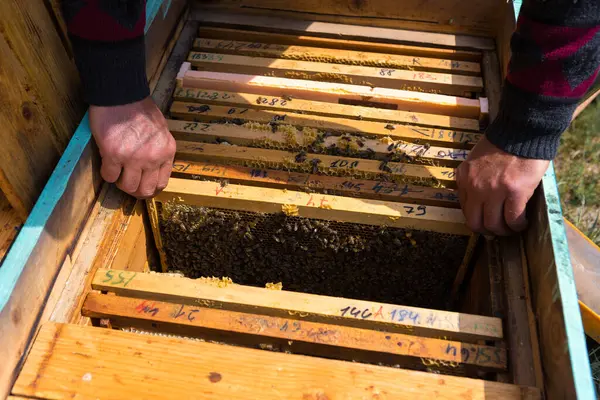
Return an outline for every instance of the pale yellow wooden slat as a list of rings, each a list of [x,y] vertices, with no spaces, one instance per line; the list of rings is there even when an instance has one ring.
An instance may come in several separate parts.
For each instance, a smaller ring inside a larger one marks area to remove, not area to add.
[[[391,332],[409,333],[425,337],[443,337],[450,340],[470,341],[503,339],[502,319],[453,312],[333,297],[286,291],[279,291],[240,285],[228,285],[224,287],[218,287],[192,279],[153,274],[148,274],[125,271],[99,269],[95,274],[92,284],[93,289],[112,292],[124,296],[157,301],[162,301],[247,312],[318,322],[325,322],[371,329],[384,329]]]
[[[305,154],[285,151],[216,144],[182,141],[177,141],[177,158],[194,161],[208,161],[246,166],[257,168],[270,168],[288,170],[299,172],[317,172],[328,175],[375,179],[386,177],[398,183],[416,183],[425,186],[437,186],[456,187],[456,172],[454,168],[393,162],[316,154],[309,153]]]
[[[487,119],[487,99],[483,97],[473,99],[465,97],[411,90],[403,90],[377,86],[371,81],[362,85],[358,84],[302,79],[293,76],[287,77],[268,76],[254,73],[241,73],[241,69],[236,69],[231,72],[217,72],[209,70],[191,70],[191,63],[184,62],[178,73],[178,84],[183,87],[254,94],[272,97],[292,98],[322,102],[348,104],[391,109],[417,113],[424,113],[482,120]]]
[[[217,164],[213,162],[195,162],[176,159],[173,166],[172,177],[201,180],[224,180],[230,183],[237,183],[256,186],[298,190],[308,190],[318,193],[337,194],[360,198],[370,198],[391,201],[456,208],[460,207],[458,197],[455,191],[447,188],[436,188],[378,180],[369,180],[295,172],[267,169],[261,169],[232,165]]]
[[[173,117],[189,120],[210,122],[221,121],[254,121],[275,124],[286,124],[301,127],[308,127],[333,132],[360,134],[369,137],[378,137],[382,138],[389,137],[419,143],[428,143],[439,146],[446,146],[454,148],[471,148],[480,138],[482,134],[446,129],[429,128],[411,125],[398,125],[382,122],[363,121],[295,113],[283,111],[259,110],[242,107],[223,106],[174,101],[169,113]]]
[[[218,182],[200,181],[172,178],[163,192],[156,196],[156,201],[184,201],[186,204],[265,213],[281,213],[284,207],[296,206],[298,216],[303,217],[363,224],[415,229],[460,235],[470,235],[471,233],[465,224],[464,216],[461,210],[440,207],[373,200],[368,200],[346,197],[240,185],[223,185]]]
[[[168,127],[177,140],[195,141],[209,143],[225,141],[231,144],[243,146],[279,149],[294,151],[306,150],[310,152],[326,153],[334,150],[352,157],[386,160],[393,156],[398,160],[430,162],[440,166],[456,166],[468,156],[469,150],[424,145],[400,141],[376,139],[366,139],[359,137],[346,135],[342,136],[335,136],[309,129],[300,130],[288,125],[280,125],[276,126],[256,123],[248,123],[243,125],[193,122],[168,120]]]
[[[246,41],[249,39],[233,40],[221,40],[201,37],[195,40],[193,46],[194,50],[198,51],[259,57],[265,57],[333,63],[355,65],[361,65],[384,68],[403,69],[418,71],[428,71],[450,73],[458,73],[476,75],[481,73],[480,63],[470,62],[460,62],[449,59],[445,59],[365,52],[342,49],[331,49],[315,47],[267,43],[256,41]]]
[[[483,88],[483,82],[481,78],[477,77],[430,72],[348,65],[274,58],[254,57],[206,52],[199,52],[191,51],[187,60],[194,68],[210,71],[273,76],[283,78],[301,79],[371,86],[402,90],[421,91],[466,97],[465,92],[481,92]]]
[[[423,46],[415,46],[399,44],[373,42],[304,35],[300,34],[288,34],[269,32],[262,32],[254,30],[246,30],[206,26],[201,26],[198,30],[198,35],[207,38],[221,40],[238,40],[293,45],[311,46],[334,49],[361,51],[423,57],[444,58],[461,61],[480,62],[482,57],[481,52],[455,49]]]
[[[480,50],[495,50],[495,43],[492,38],[481,37],[390,28],[386,28],[304,20],[269,16],[264,13],[260,15],[251,15],[226,12],[213,12],[206,10],[200,10],[194,13],[193,17],[207,25],[232,28],[241,28],[269,32],[332,37],[343,39],[350,39],[392,43],[405,43],[439,47],[466,48]],[[313,11],[318,8],[321,12],[325,11],[323,1],[311,1],[292,5],[294,10],[304,9]],[[346,2],[334,4],[328,2],[325,6],[330,14],[333,8],[348,10],[348,6]],[[388,5],[384,3],[383,7],[394,7],[393,14],[402,19],[403,9],[393,2]],[[427,9],[427,13],[436,12],[436,10],[430,10],[421,3],[416,7]],[[281,9],[281,5],[273,7]],[[381,16],[386,15],[380,10]],[[288,10],[292,7],[287,5]],[[444,19],[448,19],[445,14]]]
[[[174,99],[181,101],[194,101],[209,104],[239,106],[250,108],[322,115],[328,117],[338,117],[362,120],[394,123],[405,123],[417,125],[475,131],[479,130],[479,120],[431,114],[419,113],[331,103],[308,100],[294,99],[290,100],[285,98],[264,96],[246,93],[241,93],[213,90],[204,90],[195,88],[181,87],[174,92]]]
[[[258,397],[262,399],[295,399],[374,398],[415,399],[415,394],[424,398],[467,398],[475,400],[523,399],[532,400],[541,398],[537,389],[493,382],[311,357],[235,347],[176,338],[148,336],[102,328],[52,324],[46,324],[42,328],[13,390],[15,395],[57,398],[70,397],[95,398],[160,398],[253,399]]]
[[[229,338],[224,340],[230,344],[239,344],[273,343],[276,347],[283,341],[288,341],[289,350],[296,354],[321,355],[336,358],[341,348],[350,357],[356,353],[347,350],[370,351],[372,357],[394,355],[392,359],[404,366],[421,365],[419,358],[423,358],[451,363],[472,365],[483,369],[506,370],[506,350],[494,347],[446,340],[385,332],[285,318],[200,307],[170,302],[152,301],[94,293],[89,293],[82,308],[83,315],[93,318],[106,318],[111,320],[111,324],[126,328],[139,326],[143,329],[154,324],[158,332],[178,332],[185,336],[205,338],[219,337],[210,333],[217,331]],[[311,344],[311,346],[293,346],[298,342]],[[337,347],[333,351],[328,347],[322,345]]]

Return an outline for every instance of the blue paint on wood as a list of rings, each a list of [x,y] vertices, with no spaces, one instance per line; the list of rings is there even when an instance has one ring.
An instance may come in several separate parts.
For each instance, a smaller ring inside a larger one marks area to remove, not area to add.
[[[46,185],[27,220],[18,235],[0,268],[0,312],[4,309],[17,282],[51,215],[64,192],[78,162],[91,137],[87,112],[60,159],[58,164]]]
[[[557,290],[557,301],[561,302],[566,338],[566,346],[570,359],[577,399],[597,399],[594,386],[580,310],[567,239],[553,162],[550,167],[544,176],[542,182],[553,252],[557,278],[556,286]]]
[[[64,192],[77,164],[91,137],[87,112],[69,143],[28,218],[18,235],[0,268],[0,313],[4,309],[26,265],[28,260],[38,241],[48,221]],[[146,11],[147,17],[146,32],[160,9],[163,0],[148,0]],[[170,0],[163,9],[165,13],[170,5]]]
[[[162,18],[165,18],[169,9],[171,5],[171,0],[147,0],[146,13],[147,14],[146,21],[145,31],[147,32],[149,28],[152,24],[155,18],[158,14],[158,12],[163,4],[164,3]]]

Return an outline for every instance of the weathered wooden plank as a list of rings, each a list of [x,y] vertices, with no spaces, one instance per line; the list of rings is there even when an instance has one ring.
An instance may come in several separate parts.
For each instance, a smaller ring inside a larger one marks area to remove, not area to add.
[[[19,229],[22,224],[22,219],[18,216],[16,211],[12,207],[1,191],[0,194],[0,266],[4,257],[17,234]]]
[[[461,364],[468,364],[487,369],[504,370],[507,364],[506,351],[495,347],[461,343],[461,342],[399,334],[335,325],[268,316],[193,306],[182,304],[105,295],[91,292],[86,298],[82,311],[84,315],[93,318],[110,318],[113,326],[128,327],[135,327],[137,320],[155,324],[169,332],[174,329],[195,336],[203,337],[207,329],[219,331],[213,338],[218,338],[220,333],[229,344],[236,344],[240,341],[233,336],[229,342],[230,332],[244,337],[242,341],[249,340],[258,344],[273,339],[321,345],[334,346],[345,349],[359,350],[401,356],[396,361],[404,363],[407,357],[423,358]],[[326,349],[314,348],[310,355],[333,355]],[[295,353],[296,346],[289,344],[289,350]],[[338,358],[340,350],[336,349],[334,358]],[[254,340],[247,336],[254,335]],[[414,363],[415,359],[407,362]]]
[[[110,235],[112,240],[113,245],[110,253],[102,257],[104,267],[109,266],[115,269],[130,270],[140,272],[144,271],[146,259],[146,253],[145,249],[146,239],[143,214],[145,207],[145,202],[139,200],[133,209],[122,224],[117,231]]]
[[[201,26],[198,31],[198,35],[204,38],[219,40],[235,40],[270,43],[275,44],[310,46],[324,48],[380,53],[418,57],[428,57],[441,59],[445,58],[453,60],[479,62],[482,56],[481,52],[464,50],[423,46],[415,46],[387,43],[370,42],[295,34],[286,34],[270,32],[262,32],[254,30],[243,30],[219,27]]]
[[[568,249],[553,168],[551,167],[543,178],[543,188],[535,193],[530,204],[533,212],[530,218],[530,226],[525,236],[526,254],[533,296],[532,301],[539,328],[540,348],[545,380],[545,392],[548,399],[574,398],[595,399],[595,394],[577,295]]]
[[[0,141],[0,188],[21,219],[26,219],[66,145],[82,110],[77,102],[77,75],[43,6],[39,11],[35,1],[23,2],[9,0],[0,3],[0,14],[3,18],[0,22],[0,88],[3,104],[0,108]],[[27,33],[32,31],[25,25],[27,20],[47,35],[47,43],[42,44],[39,37],[35,38]]]
[[[319,47],[288,45],[277,43],[267,43],[259,41],[248,41],[248,37],[242,40],[213,39],[202,37],[194,41],[194,50],[199,51],[224,54],[236,54],[255,57],[264,57],[322,62],[337,64],[362,65],[387,69],[401,69],[415,71],[424,71],[475,75],[479,75],[481,71],[480,63],[471,62],[461,62],[449,59],[439,59],[427,57],[418,57],[405,55],[385,54],[370,52],[363,52],[344,49],[330,49]]]
[[[309,189],[314,192],[363,198],[370,198],[391,201],[399,201],[413,204],[417,203],[421,204],[455,208],[459,207],[458,197],[453,190],[444,188],[437,188],[384,181],[369,180],[322,175],[266,169],[260,169],[231,165],[223,165],[207,162],[192,162],[184,160],[175,160],[172,173],[173,177],[201,180],[222,180],[232,183],[238,183],[247,185],[297,190]]]
[[[381,139],[367,139],[357,136],[346,135],[340,136],[331,135],[327,132],[304,128],[300,129],[287,125],[260,124],[252,122],[241,125],[233,124],[190,122],[184,121],[167,120],[169,129],[177,140],[217,143],[224,141],[231,144],[243,146],[290,150],[295,151],[307,150],[312,153],[344,154],[348,156],[364,158],[373,158],[381,160],[389,160],[393,159],[414,162],[430,163],[442,166],[456,166],[468,156],[469,150],[433,146],[429,146],[401,141],[395,141],[389,138]]]
[[[475,250],[479,240],[479,234],[473,233],[470,238],[465,251],[465,254],[457,272],[455,279],[452,286],[451,295],[452,301],[456,302],[458,298],[458,292],[462,285],[463,285],[466,273],[472,261]]]
[[[3,98],[0,110],[0,142],[0,188],[20,217],[25,220],[67,144],[84,112],[84,108],[80,96],[78,74],[48,9],[41,0],[28,1],[7,0],[0,2],[0,60],[0,92]]]
[[[121,207],[126,195],[114,186],[105,183],[75,247],[69,254],[67,259],[71,267],[70,271],[61,270],[50,293],[50,297],[46,303],[40,323],[50,321],[64,323],[79,319],[74,317],[79,311],[77,306],[83,293],[89,288],[89,281],[86,288],[86,280],[90,278],[94,269],[93,262],[97,254],[103,255],[102,247],[107,237],[114,232],[117,221],[121,223]]]
[[[194,68],[207,71],[245,74],[309,80],[360,85],[402,90],[435,93],[467,97],[464,93],[473,92],[479,93],[483,90],[482,78],[478,77],[432,72],[414,71],[399,69],[370,67],[307,61],[303,61],[275,58],[253,57],[247,56],[191,51],[187,60]]]
[[[91,136],[86,118],[67,148],[61,160],[60,166],[52,175],[42,194],[43,201],[38,205],[25,223],[0,269],[0,358],[4,363],[0,371],[0,397],[8,392],[28,345],[37,328],[36,324],[43,310],[43,306],[53,282],[92,206],[100,187],[99,167],[97,163],[97,156],[90,140]]]
[[[195,396],[207,398],[247,399],[255,397],[258,392],[263,399],[328,398],[342,398],[379,397],[383,394],[395,399],[415,399],[415,392],[424,397],[438,396],[443,393],[450,398],[467,397],[474,399],[540,399],[539,390],[514,385],[414,371],[252,349],[157,336],[141,336],[135,333],[99,328],[68,325],[46,324],[42,328],[25,366],[13,390],[14,395],[48,396],[53,398],[74,396],[107,398],[111,397],[188,398],[192,390]],[[194,382],[194,389],[189,386],[189,382]]]
[[[485,84],[485,94],[488,100],[489,106],[489,118],[492,122],[496,117],[498,113],[500,105],[500,101],[502,90],[502,77],[497,54],[494,52],[486,52],[483,53],[482,66]]]
[[[298,99],[286,100],[285,98],[264,96],[246,93],[239,93],[215,90],[205,90],[196,88],[180,87],[175,90],[174,99],[181,101],[193,101],[211,104],[238,106],[257,109],[263,109],[320,115],[328,117],[338,117],[372,121],[406,123],[425,126],[477,131],[480,129],[478,120],[432,114],[418,113],[348,105]]]
[[[376,179],[386,176],[397,182],[408,183],[420,183],[426,186],[443,184],[449,187],[455,187],[455,169],[446,167],[440,167],[393,162],[316,154],[292,152],[218,144],[178,141],[176,156],[181,159],[196,161],[209,161],[221,163],[229,163],[256,168],[269,168],[308,172],[369,179]]]
[[[171,106],[170,113],[172,117],[195,121],[240,123],[251,121],[272,124],[285,124],[300,127],[313,128],[333,133],[346,133],[359,134],[366,137],[389,138],[455,148],[471,148],[480,139],[481,134],[476,133],[407,125],[396,125],[382,122],[378,122],[354,120],[267,110],[259,110],[241,107],[237,107],[190,103],[175,101]]]
[[[153,90],[172,50],[184,24],[183,18],[187,2],[184,0],[172,0],[168,2],[161,1],[155,17],[151,20],[145,37],[146,55],[146,72],[150,85],[151,91]]]
[[[371,200],[367,201],[355,198],[283,190],[268,188],[237,185],[223,185],[219,182],[199,181],[172,178],[165,190],[156,197],[156,201],[165,202],[175,200],[191,205],[205,206],[264,213],[282,213],[284,209],[291,207],[295,210],[294,215],[303,217],[363,224],[417,229],[459,235],[471,235],[465,224],[461,210],[430,206]]]
[[[484,98],[476,99],[415,91],[403,90],[344,83],[321,82],[314,80],[284,78],[236,73],[188,70],[185,63],[180,70],[178,76],[182,86],[188,88],[198,88],[206,90],[248,93],[274,97],[281,97],[332,103],[345,103],[357,105],[378,106],[385,108],[413,112],[445,115],[462,118],[481,119],[485,117],[481,114],[487,113],[482,105],[486,102]]]
[[[154,101],[162,112],[166,113],[171,102],[173,93],[177,83],[176,79],[179,69],[184,62],[192,45],[194,34],[198,27],[197,21],[186,21],[183,26],[180,37],[174,47],[159,78],[156,82],[152,95]]]
[[[246,28],[262,31],[282,33],[292,33],[317,36],[328,36],[343,39],[353,39],[393,43],[401,43],[418,44],[428,46],[435,46],[454,47],[464,49],[495,50],[495,42],[489,38],[439,33],[413,31],[405,30],[352,25],[280,18],[261,15],[248,15],[212,12],[204,10],[198,10],[193,13],[192,18],[208,25],[221,27]],[[332,14],[335,6],[327,13]],[[294,11],[300,11],[295,4]],[[406,18],[402,13],[401,19]],[[280,7],[283,2],[279,2]],[[337,2],[338,7],[341,2]]]
[[[93,289],[113,292],[119,295],[156,301],[164,301],[192,305],[197,305],[243,312],[249,312],[316,322],[326,322],[362,328],[378,328],[393,332],[409,333],[425,337],[444,337],[450,340],[470,341],[485,339],[497,340],[503,338],[501,319],[467,314],[403,306],[285,291],[279,291],[240,285],[229,285],[225,287],[218,287],[192,279],[153,274],[144,274],[126,271],[100,269],[96,273],[92,285]]]
[[[315,21],[408,30],[493,37],[499,23],[498,4],[484,1],[477,1],[466,4],[457,1],[437,0],[429,1],[426,8],[421,2],[411,0],[403,3],[401,9],[387,0],[372,0],[367,3],[356,4],[341,0],[312,1],[298,6],[289,4],[280,0],[257,1],[251,0],[222,0],[217,3],[205,2],[196,11],[197,13],[211,10],[246,15],[254,15],[275,17],[305,21]]]
[[[522,239],[518,236],[496,239],[499,253],[502,271],[505,297],[507,337],[507,346],[511,355],[511,363],[512,382],[537,387],[543,390],[543,383],[538,340],[538,334],[531,304],[531,297],[529,289],[528,278],[524,276],[526,269],[521,253]]]

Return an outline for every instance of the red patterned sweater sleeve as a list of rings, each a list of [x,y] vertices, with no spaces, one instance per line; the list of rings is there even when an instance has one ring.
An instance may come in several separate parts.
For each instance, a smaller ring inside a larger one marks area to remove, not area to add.
[[[561,135],[568,126],[576,106],[597,78],[600,64],[600,0],[525,0],[511,42],[511,57],[508,74],[504,84],[499,114],[489,127],[485,136],[495,145],[508,152],[522,157],[538,159],[553,159],[556,154]]]
[[[86,101],[92,105],[109,106],[127,104],[143,99],[150,94],[145,70],[145,55],[144,32],[146,17],[145,10],[146,0],[62,0],[62,8],[83,86]]]

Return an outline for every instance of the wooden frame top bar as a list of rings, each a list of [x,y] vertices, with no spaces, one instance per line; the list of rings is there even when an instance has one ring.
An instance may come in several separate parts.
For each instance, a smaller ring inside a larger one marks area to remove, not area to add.
[[[99,269],[94,276],[92,283],[92,289],[113,292],[118,295],[143,299],[226,309],[236,311],[256,313],[310,321],[325,322],[371,329],[384,329],[390,332],[406,332],[428,337],[444,337],[451,340],[471,341],[484,340],[497,340],[503,338],[502,320],[498,318],[479,316],[461,313],[333,297],[286,291],[279,291],[235,284],[219,287],[191,279],[158,274],[150,274],[104,269]]]

